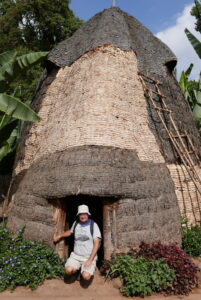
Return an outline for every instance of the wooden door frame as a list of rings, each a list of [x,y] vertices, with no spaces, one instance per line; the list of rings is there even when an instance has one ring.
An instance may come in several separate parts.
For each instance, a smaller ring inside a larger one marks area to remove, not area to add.
[[[109,260],[112,255],[116,253],[117,245],[117,239],[116,234],[117,230],[116,223],[116,211],[117,199],[113,201],[103,198],[103,227],[103,241],[104,259]],[[54,235],[58,235],[62,233],[66,230],[68,230],[67,225],[67,202],[63,199],[56,199],[51,201],[54,206],[54,212],[53,217],[55,224],[54,231]],[[68,254],[68,244],[67,246],[64,239],[57,243],[55,249],[58,254],[60,258],[65,258]]]

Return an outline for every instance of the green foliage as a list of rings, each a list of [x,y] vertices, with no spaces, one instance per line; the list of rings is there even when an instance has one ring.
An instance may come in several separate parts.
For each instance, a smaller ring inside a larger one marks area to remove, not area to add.
[[[1,0],[0,3],[0,53],[12,49],[16,49],[19,55],[27,54],[34,51],[49,51],[57,44],[61,41],[69,37],[80,27],[83,22],[78,18],[74,16],[73,12],[69,8],[70,0],[56,0],[52,1],[48,0],[19,0],[15,1],[11,0]],[[30,101],[33,99],[34,91],[43,68],[34,65],[31,69],[24,71],[20,78],[15,79],[10,87],[12,93],[16,87],[20,85],[22,86],[22,98]]]
[[[194,91],[194,96],[196,100],[195,107],[194,105],[193,111],[193,115],[196,122],[197,126],[200,132],[201,130],[201,73],[200,76],[198,84],[198,88],[195,90]]]
[[[194,16],[195,16],[196,20],[196,25],[195,29],[199,32],[201,33],[201,1],[199,0],[195,0],[195,4],[191,11],[191,15]]]
[[[113,278],[119,276],[123,283],[122,291],[125,296],[144,296],[152,294],[154,292],[162,291],[166,289],[173,281],[175,277],[174,270],[170,269],[163,259],[155,260],[147,260],[143,257],[139,257],[135,259],[128,255],[121,255],[116,257],[115,263],[111,265],[111,269],[109,270],[108,277]]]
[[[23,102],[21,99],[22,91],[20,86],[16,87],[12,94],[9,94],[11,85],[13,81],[20,76],[23,72],[42,60],[47,54],[47,52],[36,52],[18,56],[16,51],[8,51],[0,54],[0,162],[8,155],[15,151],[20,136],[22,125],[22,121],[38,121],[39,117],[30,107],[28,101]]]
[[[192,70],[193,66],[193,64],[191,64],[187,70],[182,72],[180,76],[179,83],[180,87],[182,90],[186,99],[189,103],[191,107],[192,111],[193,110],[195,103],[195,98],[192,97],[193,94],[194,96],[194,93],[191,93],[191,89],[189,87],[189,82],[190,84],[189,77],[189,76]]]
[[[29,69],[34,65],[40,62],[47,56],[48,52],[35,52],[22,55],[18,56],[18,55],[17,51],[13,50],[14,51],[8,51],[0,54],[0,91],[1,93],[7,91],[9,87],[9,84],[14,80],[19,77],[28,69]]]
[[[195,0],[195,5],[192,9],[191,11],[191,15],[195,16],[197,20],[195,29],[199,32],[201,33],[201,4],[200,0]],[[199,57],[200,59],[201,57],[201,41],[199,41],[186,27],[185,31],[186,35],[189,40],[195,51]]]
[[[199,57],[200,59],[201,57],[201,43],[186,27],[185,32],[189,40],[195,51]]]
[[[58,278],[62,278],[64,274],[63,262],[53,250],[41,242],[30,242],[23,239],[24,229],[20,230],[16,236],[12,236],[8,231],[6,227],[2,226],[0,229],[0,291],[7,289],[14,289],[18,286],[28,286],[32,289],[36,289],[38,285],[42,284],[45,279]]]
[[[6,51],[11,48],[12,49],[20,47],[24,47],[33,51],[49,51],[54,45],[73,34],[75,30],[79,28],[82,23],[82,21],[74,16],[72,11],[69,8],[70,0],[56,0],[52,1],[48,0],[25,0],[27,1],[19,0],[15,1],[9,0],[2,0],[0,4],[0,33],[1,37],[0,48],[0,52]]]
[[[186,222],[182,224],[182,247],[185,252],[189,255],[193,257],[201,257],[201,227],[197,225],[193,225],[189,226],[188,225]]]
[[[7,115],[10,116],[13,118],[22,120],[27,121],[37,121],[39,120],[39,116],[25,103],[23,103],[20,99],[15,97],[11,95],[8,95],[4,93],[0,93],[0,111],[4,112],[6,116]],[[1,121],[3,124],[3,117]],[[1,128],[2,127],[0,123],[0,130]]]
[[[197,127],[201,134],[201,73],[200,76],[199,81],[192,80],[188,80],[191,73],[193,67],[192,63],[186,71],[182,71],[179,81],[180,88],[181,88],[187,101],[188,101],[192,111],[195,122]],[[174,74],[176,77],[176,70],[174,70]]]

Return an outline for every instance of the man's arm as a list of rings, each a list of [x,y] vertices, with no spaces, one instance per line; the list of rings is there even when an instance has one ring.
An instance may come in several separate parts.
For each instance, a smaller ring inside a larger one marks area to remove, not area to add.
[[[55,243],[59,242],[62,238],[71,236],[73,233],[71,230],[67,230],[69,231],[64,232],[61,234],[57,236],[54,236],[53,241]]]
[[[86,267],[90,266],[98,251],[100,243],[100,239],[98,238],[97,238],[93,240],[93,248],[90,256],[86,262],[84,266]]]

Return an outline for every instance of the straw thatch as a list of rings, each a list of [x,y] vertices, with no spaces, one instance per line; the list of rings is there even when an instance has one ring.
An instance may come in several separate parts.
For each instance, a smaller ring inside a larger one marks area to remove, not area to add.
[[[165,95],[167,105],[173,112],[176,124],[180,132],[187,131],[200,157],[200,140],[191,115],[189,107],[171,72],[176,62],[176,58],[170,50],[139,22],[116,8],[111,8],[97,15],[89,21],[69,39],[59,44],[49,55],[46,68],[34,101],[33,106],[39,113],[41,119],[40,123],[30,124],[25,127],[17,155],[9,197],[9,227],[14,230],[26,223],[26,237],[33,239],[41,239],[51,244],[52,236],[55,231],[55,208],[51,201],[79,194],[97,196],[96,201],[104,200],[103,226],[105,245],[105,257],[109,257],[112,252],[125,251],[131,246],[138,245],[143,240],[149,242],[159,240],[163,242],[180,242],[180,223],[179,206],[183,214],[185,212],[183,200],[188,203],[187,215],[194,221],[200,221],[199,208],[193,183],[185,184],[187,175],[180,164],[168,136],[155,111],[146,98],[138,73],[140,71],[160,81],[161,92]],[[196,220],[192,217],[193,213],[189,203],[190,198],[196,215]],[[170,130],[172,125],[167,119],[167,125]],[[181,188],[189,192],[180,193]]]

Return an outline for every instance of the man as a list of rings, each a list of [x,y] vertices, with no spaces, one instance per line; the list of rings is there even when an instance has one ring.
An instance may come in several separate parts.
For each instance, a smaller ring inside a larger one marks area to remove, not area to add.
[[[98,225],[89,218],[90,214],[89,209],[87,205],[79,205],[77,215],[79,219],[79,222],[74,222],[71,229],[53,238],[55,243],[56,243],[63,238],[68,237],[74,234],[74,247],[73,251],[70,256],[67,260],[65,266],[65,270],[66,274],[70,275],[76,273],[81,267],[81,274],[84,280],[90,280],[94,274],[96,266],[97,256],[97,252],[99,248],[101,238],[101,234]]]

